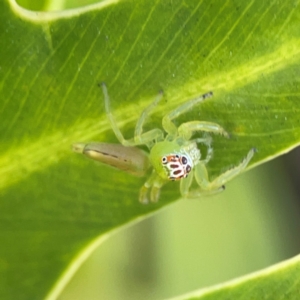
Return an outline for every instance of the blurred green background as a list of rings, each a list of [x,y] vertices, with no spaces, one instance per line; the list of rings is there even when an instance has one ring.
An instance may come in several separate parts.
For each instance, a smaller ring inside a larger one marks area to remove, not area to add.
[[[299,198],[287,170],[289,164],[296,171],[297,150],[287,157],[278,159],[251,170],[229,183],[225,192],[216,196],[197,201],[191,200],[183,200],[169,206],[158,213],[143,221],[117,233],[101,245],[82,266],[58,299],[64,300],[81,299],[162,299],[178,295],[199,288],[222,282],[266,267],[297,254],[300,248],[299,235]],[[18,0],[19,4],[32,10],[59,10],[97,2],[92,0],[47,1],[33,0]]]
[[[300,247],[298,236],[300,228],[298,198],[286,169],[291,160],[295,162],[296,150],[292,154],[260,166],[243,174],[228,184],[226,191],[221,194],[201,200],[183,200],[171,205],[149,218],[124,230],[120,231],[98,248],[95,252],[83,265],[71,281],[59,299],[63,300],[80,299],[163,299],[222,282],[263,268],[298,254]]]

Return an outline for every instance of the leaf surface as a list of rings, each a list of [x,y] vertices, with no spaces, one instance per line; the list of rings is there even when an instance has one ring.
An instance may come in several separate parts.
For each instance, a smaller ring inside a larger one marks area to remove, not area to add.
[[[218,136],[214,138],[214,158],[207,169],[214,177],[227,167],[239,163],[252,146],[259,150],[250,163],[252,167],[288,151],[299,144],[299,89],[300,45],[299,2],[253,1],[238,3],[231,1],[215,1],[211,3],[203,1],[105,1],[84,8],[55,13],[33,12],[20,8],[14,1],[0,0],[1,29],[0,34],[0,89],[1,93],[0,158],[0,224],[0,273],[4,280],[0,287],[1,299],[40,299],[46,296],[54,297],[90,250],[113,230],[131,221],[144,217],[179,198],[177,183],[170,183],[162,190],[160,203],[143,207],[137,201],[139,189],[145,179],[136,178],[103,165],[98,165],[72,153],[70,149],[72,143],[89,141],[116,142],[104,112],[103,96],[96,84],[105,80],[112,102],[113,113],[126,137],[132,137],[134,126],[143,109],[154,99],[160,89],[164,89],[165,97],[145,126],[145,130],[161,126],[162,116],[180,104],[207,91],[214,91],[214,98],[179,118],[175,124],[198,119],[219,123],[232,135],[229,140]],[[73,262],[72,266],[64,276],[63,272]],[[85,253],[80,252],[89,245]]]

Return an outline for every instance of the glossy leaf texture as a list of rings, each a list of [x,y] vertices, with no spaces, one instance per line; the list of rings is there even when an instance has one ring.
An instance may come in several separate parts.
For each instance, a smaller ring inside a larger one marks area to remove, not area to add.
[[[288,151],[299,144],[300,138],[299,110],[300,24],[299,1],[280,2],[276,1],[185,1],[177,0],[155,1],[105,1],[84,8],[54,13],[33,12],[20,8],[14,1],[0,0],[0,93],[1,97],[0,128],[0,197],[0,273],[3,280],[0,286],[0,297],[7,299],[40,299],[46,296],[54,297],[90,250],[113,230],[153,212],[179,198],[179,183],[170,183],[163,189],[160,203],[143,207],[137,202],[139,189],[145,179],[131,176],[103,165],[98,165],[71,152],[71,143],[92,141],[117,142],[104,114],[103,95],[97,84],[105,80],[111,98],[114,114],[126,137],[132,137],[135,124],[142,111],[156,96],[159,90],[164,89],[164,99],[146,125],[145,130],[161,126],[162,116],[180,104],[205,92],[214,91],[214,98],[176,120],[176,124],[197,119],[220,123],[230,134],[232,138],[214,137],[214,158],[208,168],[213,177],[227,167],[238,163],[253,146],[258,151],[250,164],[252,167]],[[89,245],[88,251],[81,252]]]

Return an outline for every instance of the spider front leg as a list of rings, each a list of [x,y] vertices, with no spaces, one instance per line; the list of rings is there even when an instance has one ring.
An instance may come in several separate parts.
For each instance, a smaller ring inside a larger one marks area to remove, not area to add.
[[[173,140],[178,134],[178,129],[172,121],[174,119],[191,109],[196,105],[213,96],[213,92],[209,92],[205,94],[204,94],[185,103],[175,109],[165,116],[164,117],[162,121],[162,125],[164,129],[168,134],[168,140]],[[210,123],[213,124],[215,123]]]
[[[201,139],[202,138],[195,139],[196,142],[205,144],[207,147],[207,152],[206,157],[202,162],[202,163],[207,164],[210,160],[212,156],[213,152],[213,148],[211,146],[211,137],[207,135],[208,132],[209,133],[219,134],[224,136],[229,139],[229,135],[219,124],[210,122],[202,121],[190,121],[192,122],[188,122],[181,124],[178,128],[178,135],[185,141],[189,141],[191,138],[194,132],[201,131],[206,132],[206,135]]]
[[[131,146],[142,145],[144,144],[151,148],[153,141],[158,141],[163,140],[164,136],[163,132],[157,128],[149,131],[143,134],[143,126],[146,119],[150,114],[151,112],[156,106],[161,99],[164,93],[160,92],[159,94],[154,101],[154,102],[149,105],[142,113],[136,125],[135,130],[134,138],[128,140],[124,138],[124,137],[118,126],[114,117],[111,112],[110,104],[110,100],[107,89],[105,83],[101,83],[102,90],[103,90],[105,106],[105,111],[109,120],[111,126],[117,138],[122,145],[127,146]]]
[[[204,163],[200,161],[195,167],[194,171],[194,175],[198,185],[199,185],[199,189],[194,190],[189,192],[189,190],[193,179],[186,178],[182,180],[180,188],[183,196],[187,198],[197,198],[202,195],[209,195],[214,194],[220,192],[225,189],[224,184],[243,171],[247,166],[249,162],[252,158],[256,150],[255,148],[252,148],[247,155],[240,164],[226,171],[220,175],[212,181],[209,181],[209,177],[208,174],[207,169]]]
[[[160,191],[162,187],[167,181],[163,179],[153,170],[153,171],[150,177],[144,184],[141,188],[140,190],[139,201],[144,204],[148,204],[150,202],[149,201],[148,193],[151,188],[150,195],[150,200],[152,203],[156,203],[159,199],[160,195]]]
[[[206,156],[204,160],[201,160],[202,163],[207,164],[210,160],[212,157],[213,153],[213,149],[211,145],[212,143],[212,137],[209,135],[204,135],[204,137],[202,138],[198,138],[194,140],[197,144],[200,143],[204,144],[207,148],[207,151]]]
[[[219,124],[211,122],[201,121],[191,121],[181,124],[178,128],[178,135],[182,137],[186,140],[190,140],[194,132],[201,131],[210,133],[219,134],[224,136],[229,139],[229,135]]]
[[[201,167],[201,172],[202,178],[201,186],[198,181],[197,182],[200,187],[199,189],[194,190],[190,191],[190,188],[192,184],[194,176],[197,180],[196,174],[197,170],[193,171],[190,172],[189,176],[185,178],[180,181],[180,191],[183,198],[200,198],[198,197],[203,196],[212,195],[218,193],[224,190],[225,189],[224,185],[217,188],[211,189],[208,188],[210,182],[209,182],[207,170],[204,163],[200,162],[196,167],[196,169]]]

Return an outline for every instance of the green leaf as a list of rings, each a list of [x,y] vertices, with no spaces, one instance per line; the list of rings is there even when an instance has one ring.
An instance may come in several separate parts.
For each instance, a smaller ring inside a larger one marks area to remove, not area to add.
[[[299,278],[300,266],[300,256],[296,256],[295,258],[285,261],[281,263],[265,269],[265,270],[258,272],[236,279],[224,284],[219,285],[209,288],[200,290],[180,297],[172,298],[172,300],[195,299],[207,300],[214,299],[219,299],[226,300],[233,299],[237,300],[242,299],[279,299],[282,297],[287,300],[298,299],[300,286]]]
[[[58,293],[81,262],[97,244],[113,230],[131,221],[144,217],[179,198],[178,183],[170,183],[162,190],[160,203],[143,207],[137,201],[139,189],[145,180],[133,177],[103,165],[98,165],[72,153],[69,146],[75,141],[91,141],[116,142],[103,109],[103,96],[97,85],[100,81],[106,81],[111,98],[114,114],[126,137],[131,137],[135,123],[141,112],[155,97],[161,88],[165,93],[165,102],[159,106],[145,128],[161,127],[161,117],[179,104],[210,90],[214,91],[214,98],[178,119],[178,124],[195,118],[218,123],[232,135],[230,141],[219,136],[214,138],[214,158],[208,169],[213,177],[228,167],[238,163],[253,146],[259,151],[251,162],[252,167],[290,150],[300,142],[298,76],[300,61],[299,18],[298,1],[284,3],[255,1],[241,3],[218,1],[212,3],[195,1],[105,1],[85,8],[55,13],[31,12],[21,8],[12,0],[1,0],[0,5],[1,28],[0,35],[0,86],[1,96],[0,159],[1,189],[0,216],[0,275],[4,279],[0,287],[0,297],[6,299],[41,299],[47,295],[51,298]]]

